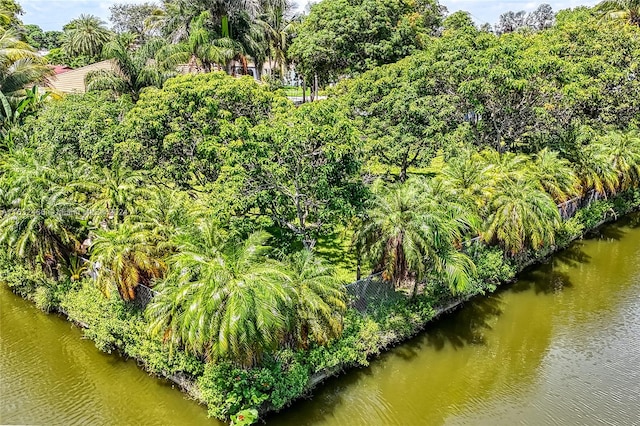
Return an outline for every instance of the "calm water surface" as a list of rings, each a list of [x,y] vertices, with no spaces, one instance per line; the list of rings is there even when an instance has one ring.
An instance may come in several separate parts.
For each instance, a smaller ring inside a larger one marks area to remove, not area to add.
[[[577,243],[545,264],[525,273],[519,282],[489,297],[479,299],[429,327],[422,335],[373,361],[369,368],[356,370],[326,382],[311,398],[267,419],[267,425],[505,425],[522,424],[599,425],[640,425],[640,216],[603,228],[597,237]],[[190,425],[195,424],[218,426],[218,422],[206,418],[206,411],[167,384],[140,371],[133,362],[98,352],[91,342],[81,340],[81,333],[59,317],[41,314],[33,306],[2,288],[0,294],[0,424]]]

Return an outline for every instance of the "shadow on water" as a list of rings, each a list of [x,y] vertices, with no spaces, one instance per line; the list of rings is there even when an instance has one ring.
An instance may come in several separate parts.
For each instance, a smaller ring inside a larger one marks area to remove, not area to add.
[[[407,362],[412,362],[423,352],[430,349],[440,351],[448,345],[457,350],[470,345],[485,345],[485,332],[491,330],[493,320],[502,314],[502,300],[500,295],[492,295],[487,297],[477,298],[469,302],[459,309],[428,325],[423,332],[390,351],[382,354],[375,362],[379,366],[392,360]],[[365,378],[373,374],[373,370],[370,366],[351,371],[347,374],[327,379],[314,393],[314,401],[309,399],[296,404],[322,406],[322,410],[313,410],[313,416],[302,419],[296,417],[293,411],[284,411],[279,414],[273,413],[266,418],[266,424],[279,424],[293,421],[297,424],[301,425],[322,423],[326,419],[332,417],[334,412],[339,411],[343,405],[350,402],[345,400],[346,390],[356,387]],[[305,408],[301,408],[299,412],[305,412]]]
[[[538,265],[535,270],[531,270],[524,273],[520,276],[519,280],[514,283],[510,286],[510,290],[517,293],[532,291],[537,295],[546,295],[558,293],[568,288],[574,287],[570,275],[564,272],[556,270],[550,262],[549,264]]]
[[[603,240],[612,241],[620,241],[627,233],[624,229],[620,227],[608,226],[604,226],[589,233],[589,237]]]
[[[423,337],[419,342],[417,349],[422,350],[422,344],[426,339],[426,345],[439,351],[449,344],[455,349],[461,349],[469,345],[486,345],[485,332],[492,329],[491,324],[492,320],[501,315],[502,311],[501,307],[502,303],[500,294],[474,299],[460,309],[428,326],[425,330]]]
[[[299,426],[320,424],[333,417],[335,412],[345,409],[341,406],[351,403],[344,398],[348,393],[348,389],[357,387],[360,381],[366,377],[374,375],[370,366],[350,371],[349,373],[331,377],[321,383],[317,389],[312,394],[308,394],[301,400],[294,402],[298,407],[295,411],[285,407],[279,412],[272,412],[267,415],[264,421],[267,425],[294,424]],[[319,407],[323,409],[313,409],[307,413],[309,407]],[[306,413],[302,416],[299,416],[300,413]],[[383,355],[388,357],[388,353]]]
[[[630,228],[632,230],[640,227],[640,214],[637,213],[628,215],[613,223],[606,224],[592,231],[587,234],[589,238],[602,239],[612,241],[620,241],[627,233]]]
[[[586,241],[576,241],[568,248],[554,254],[544,263],[534,265],[518,275],[518,280],[510,285],[501,286],[493,295],[476,297],[460,308],[427,325],[422,333],[379,357],[375,362],[375,366],[358,369],[337,377],[329,378],[314,392],[314,400],[301,401],[299,408],[268,416],[266,420],[267,424],[286,424],[309,425],[330,421],[339,411],[347,409],[354,402],[350,400],[348,390],[361,386],[366,386],[367,379],[379,368],[388,364],[416,362],[425,351],[463,350],[468,347],[478,346],[483,347],[489,345],[487,337],[497,319],[502,316],[507,292],[525,293],[530,292],[538,296],[553,295],[574,287],[571,274],[566,271],[592,262],[592,257],[585,251]],[[604,226],[597,231],[596,238],[617,239],[624,237],[627,228],[640,227],[640,214],[628,218],[614,226]],[[316,408],[310,410],[304,406]]]
[[[431,348],[441,352],[448,344],[456,350],[469,345],[485,345],[485,332],[491,329],[491,321],[502,314],[501,306],[502,302],[499,294],[486,297],[477,298],[469,302],[459,309],[427,325],[422,333],[393,350],[392,355],[406,361],[411,361],[427,348]]]
[[[552,255],[552,258],[550,259],[542,265],[536,265],[532,267],[537,269],[544,265],[549,264],[553,266],[562,265],[572,268],[579,266],[581,264],[589,264],[592,257],[583,250],[585,242],[580,240],[574,242],[569,248],[560,251]]]

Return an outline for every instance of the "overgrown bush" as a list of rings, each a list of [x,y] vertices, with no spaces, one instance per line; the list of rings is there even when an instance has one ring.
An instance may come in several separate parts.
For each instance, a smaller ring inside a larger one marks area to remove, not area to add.
[[[273,358],[266,361],[262,367],[250,369],[239,368],[228,362],[212,363],[207,364],[202,375],[198,379],[197,384],[203,398],[207,403],[210,415],[219,418],[227,418],[231,415],[248,408],[258,408],[265,404],[269,404],[275,409],[279,409],[296,397],[303,393],[309,381],[309,370],[296,359],[295,355],[289,351],[281,351],[279,359]]]
[[[509,282],[515,277],[516,271],[513,265],[505,256],[502,250],[499,247],[479,246],[474,249],[472,257],[476,266],[476,280],[486,286],[491,285],[495,286],[503,282]]]
[[[0,283],[4,283],[15,293],[30,300],[38,287],[44,285],[47,279],[44,273],[39,269],[32,269],[16,262],[14,262],[3,256],[0,259]]]
[[[148,325],[142,313],[131,304],[127,304],[114,294],[107,298],[90,282],[86,281],[78,290],[69,292],[63,299],[61,305],[71,320],[88,327],[85,331],[85,336],[95,342],[97,348],[106,352],[119,351],[124,355],[137,359],[150,373],[167,376],[180,372],[195,376],[201,374],[204,368],[203,363],[195,357],[187,354],[180,350],[172,350],[158,338],[151,336],[148,332]]]

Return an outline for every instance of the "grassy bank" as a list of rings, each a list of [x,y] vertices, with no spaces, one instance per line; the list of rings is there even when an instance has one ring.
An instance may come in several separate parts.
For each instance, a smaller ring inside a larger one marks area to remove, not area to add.
[[[515,258],[505,257],[501,249],[479,244],[467,249],[477,266],[477,274],[470,289],[454,298],[438,286],[426,286],[424,293],[411,300],[403,297],[376,306],[363,314],[350,308],[345,318],[345,329],[342,337],[326,346],[311,345],[305,350],[281,350],[264,360],[261,366],[249,369],[239,368],[229,363],[209,363],[163,344],[162,340],[149,336],[147,321],[140,308],[124,302],[115,295],[107,299],[90,281],[54,281],[41,274],[2,259],[0,278],[15,292],[32,301],[44,311],[65,313],[69,320],[84,328],[85,336],[95,342],[97,348],[106,352],[118,352],[124,356],[133,358],[150,374],[169,379],[181,386],[190,396],[208,406],[210,415],[225,420],[233,419],[236,413],[252,414],[247,409],[258,408],[261,414],[282,409],[296,399],[309,393],[323,380],[353,367],[366,366],[370,360],[383,351],[419,333],[430,321],[474,297],[493,291],[501,284],[513,281],[523,269],[544,259],[599,226],[640,208],[640,190],[636,189],[607,200],[598,201],[581,210],[572,218],[564,222],[556,238],[556,245],[537,251],[529,251]]]

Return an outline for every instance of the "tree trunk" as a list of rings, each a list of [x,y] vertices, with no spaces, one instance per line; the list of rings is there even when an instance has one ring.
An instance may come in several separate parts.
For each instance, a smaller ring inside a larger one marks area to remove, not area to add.
[[[318,84],[318,77],[317,72],[314,76],[314,93],[313,100],[318,100],[318,91],[319,93]]]
[[[357,263],[356,274],[357,272],[356,280],[360,280],[361,278],[361,245],[359,242],[356,247],[356,257]]]
[[[255,77],[257,81],[261,81],[261,80],[263,65],[265,65],[256,59],[258,58],[254,58],[255,72]]]
[[[407,162],[408,153],[406,153],[402,160],[401,169],[399,177],[400,182],[403,183],[407,180],[408,174],[408,160]]]
[[[418,288],[418,282],[414,277],[413,282],[413,288],[412,292],[411,299],[415,298],[417,296]]]
[[[303,77],[302,82],[303,95],[302,98],[302,103],[306,103],[306,79],[304,78]]]

